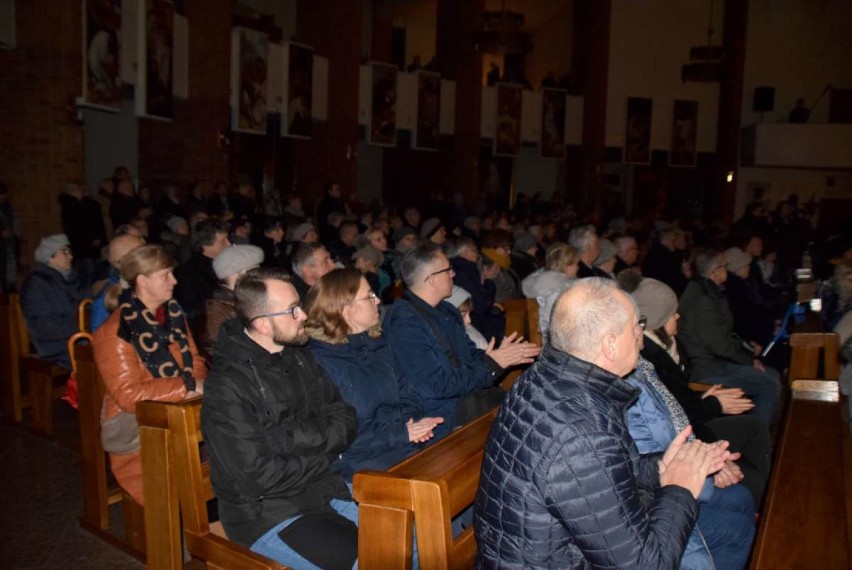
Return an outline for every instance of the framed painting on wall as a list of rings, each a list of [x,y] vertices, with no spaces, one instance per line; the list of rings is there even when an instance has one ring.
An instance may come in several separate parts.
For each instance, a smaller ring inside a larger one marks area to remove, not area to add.
[[[563,90],[544,88],[542,92],[542,108],[540,154],[542,158],[554,158],[563,159],[565,154],[566,97],[568,93]]]
[[[418,149],[433,150],[437,151],[439,147],[440,135],[441,93],[441,81],[440,74],[423,71],[417,71],[417,93],[416,118],[412,141],[412,146]]]
[[[653,100],[650,98],[628,97],[627,102],[626,127],[624,154],[623,159],[626,164],[651,164],[651,125]]]
[[[266,134],[267,114],[268,42],[268,35],[262,32],[236,26],[232,31],[231,76],[232,111],[232,130],[245,133]]]
[[[174,38],[174,18],[175,8],[172,0],[144,0],[139,2],[140,12],[138,34],[138,60],[136,98],[136,113],[140,116],[170,121],[173,117],[173,60]]]
[[[494,143],[494,155],[501,156],[516,156],[520,153],[523,87],[520,85],[504,83],[496,84],[497,99],[496,112],[497,113]]]
[[[86,0],[84,4],[83,19],[84,40],[83,59],[83,99],[82,104],[114,111],[119,109],[122,100],[120,70],[121,31],[122,19],[121,0]]]
[[[313,93],[313,64],[314,48],[293,42],[287,42],[283,51],[284,79],[283,89],[284,97],[284,108],[282,114],[282,135],[300,138],[309,138],[311,134],[312,118],[311,109]]]
[[[697,135],[698,101],[675,100],[673,108],[673,121],[671,147],[669,158],[669,165],[675,167],[695,167],[697,160]]]
[[[376,62],[370,62],[371,101],[368,106],[367,139],[369,144],[385,146],[396,146],[397,141],[396,124],[397,78],[397,67],[391,64]]]

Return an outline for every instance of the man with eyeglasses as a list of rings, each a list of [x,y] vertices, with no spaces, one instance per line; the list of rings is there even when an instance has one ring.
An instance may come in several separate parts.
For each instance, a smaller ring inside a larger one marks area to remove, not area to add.
[[[73,257],[69,240],[65,234],[55,234],[43,238],[36,249],[34,256],[36,264],[21,286],[21,307],[29,335],[39,357],[47,361],[71,369],[70,360],[67,350],[67,340],[78,331],[77,309],[82,296],[77,276],[72,267]]]
[[[307,339],[304,327],[305,316],[296,291],[285,273],[275,268],[252,269],[237,281],[234,294],[237,317],[223,324],[205,389],[201,420],[206,446],[210,455],[212,485],[218,499],[219,516],[229,539],[293,568],[307,567],[306,561],[318,567],[351,567],[357,557],[357,507],[343,478],[328,469],[332,459],[345,450],[355,438],[357,427],[356,412],[343,401],[337,389],[305,346]]]
[[[697,255],[695,263],[697,276],[690,281],[680,299],[678,311],[680,315],[678,338],[684,350],[692,380],[742,389],[755,405],[751,413],[765,421],[767,425],[771,424],[779,408],[781,393],[780,374],[774,369],[763,364],[755,350],[734,332],[733,319],[724,285],[728,277],[728,264],[725,255],[718,250],[711,249]]]
[[[503,393],[495,384],[504,371],[511,366],[532,362],[540,348],[513,335],[503,339],[499,349],[494,349],[496,340],[492,339],[486,351],[476,349],[467,336],[463,320],[457,308],[444,301],[452,294],[454,272],[453,267],[438,245],[427,242],[407,251],[400,264],[401,273],[408,289],[401,300],[390,306],[383,324],[385,336],[403,368],[409,385],[421,400],[427,417],[443,417],[446,421],[435,429],[436,438],[444,436],[457,426],[468,422],[502,401]]]

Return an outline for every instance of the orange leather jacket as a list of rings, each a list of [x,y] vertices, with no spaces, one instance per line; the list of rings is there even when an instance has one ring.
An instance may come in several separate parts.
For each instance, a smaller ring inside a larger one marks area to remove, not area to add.
[[[139,357],[132,345],[118,337],[118,330],[120,319],[120,311],[116,310],[102,326],[97,329],[93,335],[93,344],[95,360],[104,381],[106,389],[104,400],[103,419],[114,417],[120,411],[135,413],[136,403],[147,400],[174,402],[183,400],[187,393],[182,377],[154,378]],[[200,386],[207,375],[207,367],[199,353],[189,330],[189,345],[193,360],[194,377]],[[182,361],[177,343],[171,343],[168,348],[178,363]]]

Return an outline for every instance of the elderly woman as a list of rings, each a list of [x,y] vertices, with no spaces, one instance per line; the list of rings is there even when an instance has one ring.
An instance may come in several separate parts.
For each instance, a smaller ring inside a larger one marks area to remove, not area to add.
[[[93,344],[96,362],[106,386],[102,412],[102,440],[104,449],[109,452],[112,470],[117,482],[138,504],[143,504],[142,470],[135,410],[137,403],[146,400],[174,402],[200,395],[207,370],[189,331],[185,314],[172,296],[176,281],[172,273],[174,261],[160,245],[142,245],[130,251],[121,262],[121,277],[130,286],[119,293],[117,308],[106,322],[94,333]]]
[[[340,391],[344,400],[356,409],[358,420],[358,433],[350,448],[340,455],[333,468],[350,481],[355,472],[364,469],[384,470],[419,449],[418,445],[432,439],[434,427],[443,422],[443,418],[423,418],[423,406],[406,388],[403,371],[381,334],[378,307],[379,301],[367,282],[357,269],[335,269],[322,277],[309,293],[306,300],[307,319],[305,330],[311,338],[308,347]]]

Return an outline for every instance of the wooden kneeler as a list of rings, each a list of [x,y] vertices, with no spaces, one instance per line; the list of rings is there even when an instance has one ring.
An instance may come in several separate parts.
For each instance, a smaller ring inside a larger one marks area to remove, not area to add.
[[[78,388],[81,468],[84,510],[79,522],[82,527],[143,561],[145,556],[144,510],[114,482],[110,485],[108,459],[101,445],[100,418],[105,390],[103,380],[95,363],[90,334],[78,333],[75,337],[88,338],[89,344],[74,344],[73,358]],[[109,531],[109,506],[121,502],[124,514],[125,536],[123,540]]]

